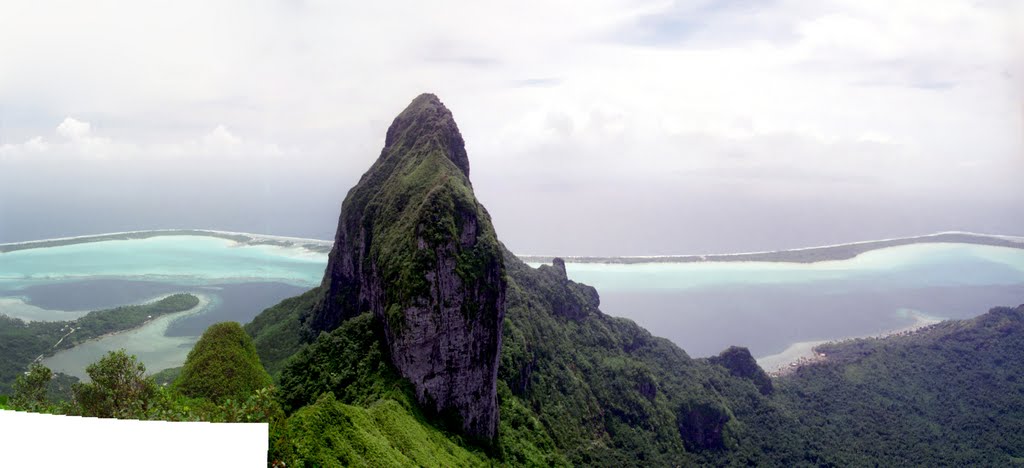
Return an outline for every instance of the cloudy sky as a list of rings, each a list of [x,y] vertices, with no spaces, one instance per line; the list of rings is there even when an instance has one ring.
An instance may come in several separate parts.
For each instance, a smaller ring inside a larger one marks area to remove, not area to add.
[[[516,252],[588,255],[730,252],[783,248],[954,230],[1024,234],[1024,17],[1016,2],[951,0],[679,1],[632,0],[481,2],[191,1],[141,2],[0,0],[0,242],[135,229],[192,227],[332,238],[342,197],[378,155],[389,121],[419,92],[435,92],[454,113],[467,143],[476,193],[490,211],[503,241]]]

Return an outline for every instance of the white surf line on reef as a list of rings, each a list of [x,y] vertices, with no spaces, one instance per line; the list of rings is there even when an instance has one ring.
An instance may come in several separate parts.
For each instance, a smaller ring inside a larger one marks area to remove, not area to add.
[[[323,239],[293,238],[286,236],[261,235],[261,233],[247,232],[235,232],[228,230],[200,229],[180,229],[183,230],[194,230],[202,232],[209,232],[222,233],[222,235],[235,236],[248,236],[255,239],[261,239],[271,241],[284,241],[311,244],[315,244],[331,246],[334,246],[334,241],[328,241]]]
[[[256,240],[274,240],[325,245],[333,245],[333,241],[328,240],[253,233],[203,229],[180,228],[182,229],[160,229],[146,230],[124,231],[83,235],[79,236],[61,237],[5,243],[0,243],[0,247],[13,246],[21,246],[47,242],[97,239],[101,241],[122,239],[99,239],[107,236],[142,234],[160,234],[165,233],[171,235],[175,233],[186,232],[217,234],[225,235],[246,236]]]
[[[565,259],[571,263],[570,259],[605,258],[638,259],[707,257],[721,257],[796,252],[821,249],[853,246],[883,242],[926,239],[944,235],[963,235],[1004,240],[1024,244],[1024,236],[981,233],[966,231],[942,231],[934,233],[914,236],[888,238],[776,250],[723,253],[647,255],[589,256],[570,256],[531,254],[515,254],[520,257],[559,257]],[[8,246],[20,246],[46,242],[96,239],[100,241],[111,240],[98,238],[117,235],[174,233],[183,232],[204,233],[250,237],[255,240],[274,240],[301,243],[309,243],[327,246],[334,245],[332,240],[317,239],[233,231],[206,229],[179,228],[177,229],[163,229],[124,231],[73,236],[4,243],[0,243],[0,248]]]
[[[776,250],[724,253],[682,254],[648,255],[626,255],[604,256],[599,255],[581,256],[572,256],[525,254],[516,256],[523,257],[541,257],[562,258],[568,263],[572,263],[571,259],[605,258],[614,259],[651,259],[668,258],[721,257],[755,255],[795,252],[842,247],[846,247],[885,242],[928,239],[945,235],[963,235],[967,236],[998,239],[1024,244],[1024,236],[980,233],[965,231],[944,231],[914,236],[888,238],[804,247]]]
[[[943,321],[944,319],[928,315],[916,310],[904,309],[914,320],[912,324],[878,333],[835,339],[797,342],[792,344],[780,353],[772,355],[756,358],[758,365],[772,376],[778,376],[787,374],[804,365],[826,360],[828,356],[815,350],[820,345],[859,339],[880,339],[893,336],[910,334],[926,327]]]
[[[779,253],[796,252],[843,247],[847,247],[886,242],[929,239],[945,235],[963,235],[975,237],[992,238],[1012,241],[1013,242],[1024,243],[1024,237],[967,232],[965,231],[946,231],[936,233],[916,236],[889,238],[872,240],[858,241],[843,243],[769,251],[761,251],[737,253],[711,254],[704,254],[701,256],[723,256],[721,257]],[[667,257],[686,257],[689,255],[672,255]],[[656,258],[659,256],[646,256],[634,258]]]

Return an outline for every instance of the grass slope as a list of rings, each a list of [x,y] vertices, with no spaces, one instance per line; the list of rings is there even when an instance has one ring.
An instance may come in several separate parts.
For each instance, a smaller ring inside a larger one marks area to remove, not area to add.
[[[288,419],[287,436],[294,441],[294,462],[287,466],[347,467],[406,466],[410,467],[487,466],[489,460],[481,453],[468,450],[445,434],[415,416],[414,411],[396,400],[382,399],[365,407],[345,404],[336,400],[332,393],[325,393],[313,404],[305,406]]]
[[[385,358],[381,337],[382,326],[369,312],[343,322],[338,329],[324,334],[292,358],[279,377],[281,401],[289,416],[282,440],[272,441],[272,446],[279,447],[274,455],[289,462],[289,466],[474,466],[483,464],[487,458],[480,450],[467,445],[458,437],[443,431],[427,420],[415,405],[411,385],[399,377]]]

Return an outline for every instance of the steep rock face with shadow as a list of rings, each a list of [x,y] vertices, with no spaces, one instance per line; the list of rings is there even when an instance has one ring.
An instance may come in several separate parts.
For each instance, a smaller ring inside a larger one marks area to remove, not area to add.
[[[476,200],[469,178],[469,164],[463,140],[449,110],[431,93],[418,96],[391,124],[380,157],[349,192],[343,204],[335,239],[321,287],[322,293],[311,311],[302,318],[307,339],[336,328],[344,321],[369,310],[382,324],[391,362],[414,386],[417,400],[426,412],[440,417],[470,437],[493,440],[499,423],[496,390],[498,358],[501,346],[506,284],[502,254],[488,213]]]

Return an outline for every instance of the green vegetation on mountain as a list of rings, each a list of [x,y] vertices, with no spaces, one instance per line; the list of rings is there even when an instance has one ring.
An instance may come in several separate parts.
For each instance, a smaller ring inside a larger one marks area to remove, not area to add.
[[[152,377],[147,377],[145,366],[122,349],[110,352],[86,369],[91,381],[87,383],[76,382],[70,386],[71,397],[57,401],[50,398],[54,381],[50,370],[39,364],[33,364],[30,372],[18,378],[14,395],[8,400],[0,396],[0,402],[7,402],[7,409],[66,415],[141,420],[227,422],[269,422],[272,440],[280,439],[283,432],[284,414],[277,400],[273,386],[239,394],[237,399],[227,399],[217,402],[204,398],[185,395],[173,388],[159,386]]]
[[[296,354],[305,344],[302,338],[301,314],[311,311],[315,302],[322,294],[320,288],[315,288],[299,296],[287,299],[276,305],[267,309],[244,326],[244,330],[252,337],[261,361],[272,376],[278,378],[288,358]]]
[[[28,370],[29,364],[41,357],[47,357],[61,350],[69,349],[82,342],[110,333],[136,328],[152,318],[193,308],[199,304],[199,299],[191,294],[175,294],[149,304],[125,306],[91,312],[75,320],[54,322],[28,322],[0,314],[0,394],[11,394],[15,378]]]
[[[702,461],[694,452],[724,450],[751,432],[735,418],[751,404],[728,407],[730,396],[760,401],[766,398],[751,379],[735,376],[728,369],[691,358],[666,340],[655,338],[629,321],[601,315],[595,289],[567,280],[563,264],[533,270],[500,247],[485,211],[474,198],[468,179],[468,160],[451,116],[435,97],[426,94],[416,99],[390,127],[382,155],[346,198],[321,291],[324,298],[310,305],[303,297],[267,310],[247,328],[268,364],[278,365],[289,350],[302,349],[286,362],[280,375],[282,405],[291,420],[330,393],[335,404],[366,408],[395,404],[410,411],[414,420],[471,449],[488,426],[466,426],[464,417],[492,417],[498,437],[483,444],[489,457],[516,463],[555,464],[670,464]],[[447,412],[431,412],[438,399],[489,390],[494,392],[494,410],[489,415],[480,405]],[[288,449],[306,443],[294,435],[275,442],[286,453],[324,459],[349,457],[350,453],[326,443],[304,452]],[[486,364],[492,355],[482,346],[490,336],[505,337],[501,349],[495,351],[497,382],[468,392],[466,386],[494,378]],[[438,382],[464,359],[469,364],[463,377]],[[304,324],[303,343],[295,340],[295,317]],[[449,354],[436,352],[454,342],[465,348]],[[482,309],[500,321],[479,320]],[[715,384],[736,389],[726,396]],[[274,335],[286,337],[284,346],[275,343]],[[492,309],[479,307],[498,298]]]
[[[473,199],[468,180],[456,186],[460,203],[438,203],[434,174],[447,172],[458,158],[423,158],[418,145],[395,144],[411,129],[399,118],[390,130],[382,157],[350,193],[342,212],[336,244],[321,287],[326,303],[299,298],[267,310],[249,328],[260,354],[281,368],[279,398],[287,417],[272,443],[272,457],[296,465],[368,464],[471,465],[467,453],[489,464],[544,466],[669,466],[694,465],[805,466],[888,464],[892,459],[912,464],[1011,463],[1020,457],[1021,394],[1010,375],[1020,375],[1023,331],[1004,324],[998,333],[979,331],[980,322],[946,325],[976,331],[978,341],[968,344],[936,338],[941,326],[913,336],[917,345],[890,340],[836,345],[828,362],[773,381],[759,368],[746,349],[734,347],[711,359],[693,359],[668,340],[657,338],[630,321],[601,314],[596,290],[567,279],[562,261],[532,269],[505,251],[501,264],[506,287],[497,390],[500,419],[494,444],[477,445],[442,415],[433,414],[415,396],[416,388],[395,365],[408,357],[389,344],[396,326],[399,334],[409,319],[402,306],[387,308],[386,314],[369,313],[384,300],[415,298],[421,292],[439,293],[429,282],[437,273],[421,245],[444,245],[462,237],[454,206]],[[467,451],[453,460],[424,457],[449,443]],[[972,381],[1001,379],[1009,383],[980,392],[972,389]],[[402,213],[433,213],[436,222],[425,227]],[[917,393],[941,382],[957,387],[940,393]],[[393,415],[386,424],[370,416],[384,407]],[[380,167],[408,167],[397,180]],[[403,438],[381,429],[388,424],[399,424]],[[275,333],[287,337],[284,346],[273,347]],[[992,429],[975,432],[982,416]],[[1005,375],[990,370],[1012,361]],[[858,347],[872,348],[866,355],[847,350]],[[296,320],[304,324],[305,334],[296,333]],[[898,418],[905,423],[891,426],[882,422]],[[938,360],[961,363],[936,368]],[[984,434],[982,442],[971,442],[970,435]],[[914,353],[924,356],[918,361],[904,359]],[[1019,314],[1002,321],[1021,323]]]
[[[399,329],[402,318],[398,311],[429,292],[428,279],[421,273],[435,268],[437,260],[433,247],[439,247],[459,237],[463,223],[460,214],[481,216],[482,209],[473,197],[468,175],[468,160],[449,112],[434,96],[425,94],[418,97],[397,117],[389,128],[381,155],[348,193],[343,203],[335,242],[321,289],[323,296],[303,320],[308,332],[313,334],[334,329],[346,318],[360,313],[368,307],[366,296],[374,292],[363,290],[362,282],[379,279],[394,296],[387,299],[397,307],[388,310],[388,318]],[[481,247],[497,252],[497,241],[491,231]]]
[[[335,241],[321,286],[322,296],[302,318],[307,342],[323,332],[330,332],[352,318],[369,311],[381,325],[385,357],[400,375],[412,384],[414,399],[423,411],[459,433],[486,445],[494,443],[499,425],[497,383],[506,283],[503,255],[488,214],[475,197],[469,179],[469,162],[461,135],[450,111],[433,94],[423,94],[414,99],[389,127],[380,156],[347,195],[342,205]]]
[[[1024,466],[1024,306],[1013,308],[999,307],[971,320],[943,322],[911,335],[827,345],[818,348],[828,356],[827,363],[802,367],[795,375],[777,380],[780,403],[800,424],[793,427],[805,441],[813,441],[822,460],[836,466],[861,466],[879,463],[896,466]]]
[[[82,415],[105,418],[131,418],[136,415],[145,414],[155,405],[158,394],[158,388],[152,379],[145,378],[146,367],[124,351],[120,350],[109,354],[103,359],[88,366],[85,370],[92,382],[86,383],[78,383],[73,386],[74,404],[80,410]]]
[[[713,430],[718,437],[689,441],[681,436],[675,420],[681,407],[697,405],[727,413],[723,397],[707,385],[710,376],[739,386],[745,383],[708,364],[690,359],[684,352],[666,340],[654,337],[628,320],[606,316],[598,311],[598,298],[593,289],[570,281],[561,268],[548,266],[532,269],[508,254],[506,258],[510,281],[500,377],[508,387],[512,398],[538,420],[558,451],[573,465],[667,465],[696,461],[684,448],[688,442],[699,448],[721,448],[727,444],[740,428],[722,421],[715,422]]]
[[[37,363],[33,363],[25,374],[18,376],[14,384],[14,396],[11,402],[12,406],[18,407],[28,411],[41,411],[48,405],[48,387],[49,383],[54,376],[51,370]]]
[[[391,399],[382,399],[366,406],[347,405],[338,401],[328,392],[320,396],[314,403],[303,407],[289,418],[284,436],[295,443],[285,459],[294,460],[286,466],[311,466],[337,467],[360,466],[370,467],[383,466],[457,466],[462,467],[489,466],[488,459],[482,452],[460,445],[457,439],[425,422],[408,400],[404,403]]]
[[[342,403],[367,405],[381,398],[404,400],[408,395],[408,382],[404,381],[387,362],[382,338],[383,330],[378,321],[369,312],[343,322],[339,328],[329,333],[322,333],[316,341],[293,357],[281,374],[279,393],[284,409],[290,413],[317,400],[320,395],[330,392]]]
[[[67,322],[26,322],[0,314],[0,394],[10,395],[13,390],[12,386],[16,378],[29,370],[29,366],[37,357],[51,353],[53,347],[67,332]]]
[[[182,366],[164,369],[151,375],[155,383],[162,386],[171,385],[180,377],[182,370]]]
[[[263,367],[250,337],[237,322],[222,322],[209,326],[190,352],[174,385],[181,394],[194,398],[204,398],[219,404],[226,399],[242,399],[259,389],[270,386],[272,382],[270,376]]]
[[[1020,458],[1023,412],[1021,408],[1024,353],[1024,309],[997,309],[973,321],[949,322],[909,336],[832,345],[824,349],[830,359],[774,381],[774,389],[767,391],[760,373],[740,375],[719,358],[691,360],[671,342],[653,336],[627,320],[597,314],[578,322],[554,315],[542,296],[521,291],[558,280],[553,268],[513,267],[501,368],[499,453],[485,453],[491,462],[521,466],[597,465],[648,466],[674,465],[847,466],[895,462],[914,465],[1009,465]],[[282,376],[282,403],[296,414],[329,393],[332,405],[344,405],[350,412],[385,404],[407,409],[409,420],[431,433],[437,432],[479,457],[479,452],[456,435],[442,431],[440,422],[422,417],[408,394],[408,384],[397,378],[382,356],[371,315],[365,313],[322,337],[295,358]],[[372,464],[377,452],[336,451],[326,438],[304,443],[302,434],[293,431],[286,445],[309,443],[304,452],[290,451],[295,460],[329,460],[364,452]],[[365,419],[352,417],[338,433],[352,434],[376,430]],[[388,450],[404,453],[411,448],[392,442]],[[418,444],[435,445],[422,437]]]

